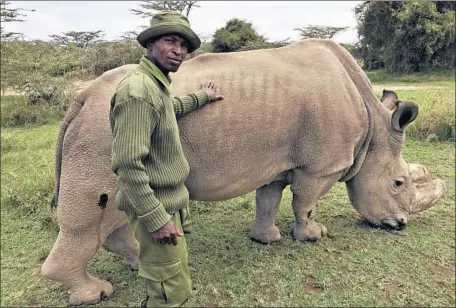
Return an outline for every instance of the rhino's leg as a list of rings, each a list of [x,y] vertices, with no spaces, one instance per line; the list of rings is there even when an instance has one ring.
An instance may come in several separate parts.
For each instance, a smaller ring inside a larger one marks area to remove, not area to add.
[[[338,178],[340,178],[340,174],[324,177],[315,177],[307,174],[301,168],[293,170],[291,189],[293,196],[292,205],[296,221],[292,226],[294,238],[299,241],[316,241],[327,235],[327,230],[325,226],[320,223],[314,221],[311,216],[316,207],[316,204],[320,197],[324,195],[337,181]]]
[[[287,184],[281,181],[275,181],[256,190],[256,217],[250,232],[249,236],[254,239],[263,243],[270,243],[274,241],[278,241],[282,238],[279,230],[275,225],[275,219],[278,212],[283,190]]]
[[[138,270],[138,261],[139,245],[127,223],[125,224],[110,234],[106,239],[103,245],[104,248],[109,251],[117,254],[125,258],[133,270]]]
[[[99,241],[99,234],[95,221],[92,227],[88,225],[86,230],[80,230],[79,234],[61,228],[56,241],[48,257],[42,266],[41,271],[43,277],[59,282],[70,287],[70,297],[69,301],[70,305],[95,304],[101,301],[102,297],[108,297],[112,295],[113,290],[112,285],[108,282],[92,276],[86,272],[87,264],[92,258],[98,250],[100,246]]]
[[[59,235],[50,253],[40,271],[44,277],[68,286],[70,295],[69,301],[70,305],[93,304],[100,302],[102,298],[112,296],[113,288],[109,282],[92,276],[87,273],[87,265],[105,241],[109,234],[125,224],[125,215],[121,212],[117,211],[115,207],[115,193],[111,190],[116,180],[106,176],[104,181],[88,181],[85,176],[86,172],[75,172],[73,168],[67,168],[68,173],[62,176],[61,188],[57,210],[57,216],[60,227]],[[75,166],[79,167],[78,171],[82,169],[80,164]],[[78,189],[69,189],[76,186]],[[102,183],[107,187],[101,187]],[[79,162],[75,158],[74,162]]]

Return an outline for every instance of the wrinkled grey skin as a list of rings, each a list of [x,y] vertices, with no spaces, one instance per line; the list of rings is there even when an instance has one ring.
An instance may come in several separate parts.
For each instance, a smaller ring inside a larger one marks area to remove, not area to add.
[[[283,189],[289,185],[293,196],[292,205],[296,220],[293,226],[293,237],[299,241],[318,240],[327,234],[327,228],[311,218],[318,200],[338,181],[346,182],[347,190],[354,207],[373,224],[399,229],[404,227],[411,213],[424,210],[435,204],[443,193],[445,186],[442,180],[430,181],[428,171],[421,165],[407,165],[400,153],[406,126],[416,118],[418,111],[416,104],[398,101],[394,92],[386,91],[381,101],[377,99],[364,73],[345,49],[330,41],[306,40],[283,48],[224,54],[206,54],[185,62],[178,73],[173,75],[173,94],[178,95],[196,91],[203,80],[212,80],[220,85],[224,99],[214,104],[209,104],[179,120],[181,142],[191,170],[186,183],[192,200],[225,200],[256,190],[256,215],[249,237],[264,243],[280,240],[281,235],[275,224]],[[70,287],[70,305],[91,304],[100,302],[100,296],[109,297],[112,293],[112,284],[87,273],[87,264],[101,247],[125,257],[133,268],[137,268],[138,245],[127,225],[124,213],[116,210],[114,202],[117,188],[115,175],[111,172],[110,147],[112,138],[108,120],[110,100],[117,84],[136,66],[127,65],[104,74],[79,93],[64,120],[58,138],[56,161],[56,201],[60,232],[52,250],[42,267],[42,275]]]

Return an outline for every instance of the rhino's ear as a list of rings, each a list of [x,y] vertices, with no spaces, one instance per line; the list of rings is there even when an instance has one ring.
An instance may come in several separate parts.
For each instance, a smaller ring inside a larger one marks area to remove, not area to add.
[[[391,122],[392,127],[397,131],[404,132],[407,125],[414,121],[418,115],[419,111],[417,105],[411,102],[400,102],[397,108],[392,115]]]
[[[398,106],[398,98],[397,94],[393,91],[383,89],[383,92],[381,100],[382,103],[387,109],[392,110]]]

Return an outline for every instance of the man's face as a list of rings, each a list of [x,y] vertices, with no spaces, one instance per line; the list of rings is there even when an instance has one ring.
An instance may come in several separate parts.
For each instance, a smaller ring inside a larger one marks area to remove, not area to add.
[[[148,44],[148,49],[151,50],[151,55],[157,66],[166,74],[169,72],[176,72],[179,68],[182,62],[186,56],[188,52],[188,42],[182,37],[178,35],[167,35],[162,37],[154,42]]]

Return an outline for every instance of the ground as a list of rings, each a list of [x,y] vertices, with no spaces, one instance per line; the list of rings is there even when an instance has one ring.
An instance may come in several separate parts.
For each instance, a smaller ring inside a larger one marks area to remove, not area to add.
[[[190,202],[194,224],[194,231],[188,238],[193,292],[187,307],[237,306],[423,306],[446,307],[455,305],[455,145],[451,142],[430,143],[418,138],[407,138],[403,153],[407,161],[426,165],[434,178],[445,179],[448,190],[435,207],[412,217],[407,228],[399,233],[372,228],[361,219],[348,200],[343,182],[338,184],[320,200],[315,218],[328,227],[329,236],[317,243],[298,243],[292,239],[290,226],[294,219],[291,207],[291,192],[286,188],[277,221],[283,236],[282,242],[266,245],[251,241],[247,236],[254,217],[255,199],[253,193],[225,202]],[[54,149],[59,123],[38,126],[2,129],[1,140],[1,306],[67,306],[68,296],[66,288],[41,278],[39,271],[56,238],[58,230],[54,212],[50,208],[54,179]],[[89,273],[111,281],[115,289],[113,297],[96,306],[136,307],[144,295],[144,282],[117,256],[101,250],[89,264]],[[426,106],[427,101],[442,99],[454,107],[454,81],[425,83],[374,83],[377,94],[384,88],[398,87],[401,98],[419,100],[420,108]]]

